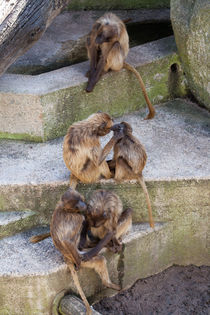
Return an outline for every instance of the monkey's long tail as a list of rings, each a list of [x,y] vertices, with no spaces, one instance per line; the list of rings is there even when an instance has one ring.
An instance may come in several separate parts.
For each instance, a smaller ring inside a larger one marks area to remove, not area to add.
[[[150,119],[154,118],[155,114],[155,110],[148,97],[144,83],[141,76],[137,70],[134,67],[129,64],[125,62],[123,64],[123,68],[124,68],[134,73],[136,76],[140,84],[140,86],[142,90],[144,97],[147,103],[149,109],[149,113],[145,119]]]
[[[143,189],[145,195],[148,208],[148,212],[149,216],[150,227],[154,228],[154,222],[152,214],[151,204],[148,191],[143,177],[141,174],[138,179],[139,179],[139,183],[140,183]]]
[[[48,233],[37,235],[36,235],[30,238],[30,242],[33,243],[37,243],[51,236],[50,232]]]
[[[67,262],[69,268],[71,272],[73,280],[78,291],[86,307],[87,313],[87,315],[91,315],[92,313],[91,308],[82,289],[78,278],[77,271],[76,271],[74,266],[71,262]]]

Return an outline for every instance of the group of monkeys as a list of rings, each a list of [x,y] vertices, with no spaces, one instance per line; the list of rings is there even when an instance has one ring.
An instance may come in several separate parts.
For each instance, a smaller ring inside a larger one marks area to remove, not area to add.
[[[51,236],[56,247],[62,254],[70,270],[77,289],[85,304],[88,315],[92,314],[91,308],[80,285],[76,271],[81,267],[93,268],[99,275],[104,285],[120,291],[120,286],[111,282],[107,268],[105,257],[98,253],[105,247],[115,253],[119,252],[122,248],[122,238],[130,229],[132,225],[132,208],[124,210],[120,199],[114,192],[101,189],[94,191],[88,202],[84,201],[83,196],[75,190],[78,182],[87,183],[93,183],[103,178],[105,179],[114,178],[117,182],[134,179],[138,180],[144,191],[147,201],[150,226],[154,227],[149,196],[142,173],[147,157],[144,147],[132,133],[132,127],[126,122],[115,124],[109,114],[101,112],[97,112],[86,119],[75,123],[70,126],[64,139],[63,150],[63,157],[67,168],[71,171],[70,180],[70,187],[62,196],[53,213],[50,226],[50,233],[33,236],[30,241],[35,243]],[[137,76],[141,85],[149,108],[147,119],[153,118],[155,114],[154,109],[148,98],[141,78],[138,72],[124,61],[128,53],[129,47],[129,40],[125,25],[115,14],[108,13],[97,20],[92,29],[87,39],[87,49],[90,62],[90,69],[88,73],[88,83],[86,91],[91,92],[103,73],[113,70],[118,71],[124,67],[134,72]],[[102,150],[100,143],[100,137],[107,135],[112,130],[114,135]],[[107,156],[113,147],[113,160],[106,161]]]

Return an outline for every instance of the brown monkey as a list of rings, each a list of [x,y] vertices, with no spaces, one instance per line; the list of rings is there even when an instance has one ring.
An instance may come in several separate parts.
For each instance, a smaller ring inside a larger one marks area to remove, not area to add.
[[[99,275],[104,285],[113,289],[120,290],[119,286],[111,282],[107,269],[105,257],[96,254],[114,237],[112,232],[107,233],[103,239],[93,248],[85,252],[79,251],[81,235],[86,223],[85,218],[82,214],[86,213],[87,206],[82,197],[78,192],[70,188],[62,195],[61,201],[57,204],[52,217],[50,227],[50,233],[55,246],[62,254],[70,270],[77,289],[85,304],[87,310],[87,314],[92,314],[91,309],[89,304],[80,285],[76,271],[80,266],[82,267],[93,268]]]
[[[154,229],[154,223],[152,215],[151,205],[149,196],[142,172],[145,166],[147,158],[146,152],[144,147],[136,137],[132,135],[132,127],[126,122],[122,122],[118,124],[115,124],[111,129],[116,133],[125,135],[118,140],[114,147],[114,153],[113,160],[109,164],[111,170],[114,170],[115,174],[114,176],[115,180],[120,181],[127,179],[129,180],[133,179],[137,179],[141,185],[145,194],[148,208],[150,226]]]
[[[88,117],[87,119],[77,122],[70,126],[64,139],[63,154],[64,161],[67,167],[71,171],[70,180],[70,187],[76,188],[78,180],[84,183],[91,183],[103,178],[109,179],[111,175],[107,162],[104,160],[117,140],[114,136],[102,150],[100,143],[100,137],[109,133],[113,123],[112,118],[106,113],[98,112]]]
[[[121,201],[118,195],[111,191],[101,189],[97,190],[92,194],[88,203],[88,208],[87,221],[89,222],[90,230],[88,231],[88,235],[90,239],[89,242],[96,240],[103,239],[106,234],[110,232],[114,232],[114,235],[112,239],[107,245],[107,246],[111,251],[116,252],[121,251],[122,245],[120,242],[121,237],[127,233],[130,229],[132,225],[132,210],[129,208],[123,211],[123,206]],[[88,246],[90,246],[90,242]]]
[[[149,109],[149,113],[145,119],[152,119],[155,115],[155,111],[149,99],[142,79],[140,75],[136,69],[127,63],[125,62],[129,49],[129,39],[125,24],[115,14],[111,13],[107,13],[97,20],[93,27],[89,37],[87,39],[87,49],[88,57],[90,60],[90,69],[88,73],[88,77],[89,77],[87,86],[86,91],[91,92],[96,84],[99,80],[102,75],[110,70],[118,71],[124,68],[128,70],[133,72],[136,76],[139,82],[146,101]]]

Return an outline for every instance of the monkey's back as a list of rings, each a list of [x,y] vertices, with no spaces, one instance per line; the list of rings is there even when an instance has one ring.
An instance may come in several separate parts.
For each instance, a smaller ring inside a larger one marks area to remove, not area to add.
[[[52,216],[50,227],[51,236],[56,247],[64,256],[69,258],[75,264],[74,258],[71,253],[74,248],[78,248],[83,223],[85,219],[83,215],[76,213],[71,213],[65,210],[61,209],[58,204]]]
[[[135,176],[141,174],[146,164],[147,158],[146,150],[139,140],[134,136],[131,134],[132,135],[127,135],[125,136],[116,143],[114,149],[114,158],[116,162],[116,174],[115,172],[116,177],[120,176],[120,177],[128,179],[133,179],[137,177]],[[121,159],[122,163],[118,163]],[[127,162],[127,168],[125,168],[126,164]]]

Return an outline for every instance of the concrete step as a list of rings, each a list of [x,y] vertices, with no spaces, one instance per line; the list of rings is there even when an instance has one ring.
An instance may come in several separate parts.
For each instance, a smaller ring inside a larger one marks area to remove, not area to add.
[[[70,124],[75,121],[83,119],[94,112],[102,109],[108,112],[115,117],[139,109],[145,105],[145,101],[136,78],[134,74],[124,70],[117,72],[111,72],[105,75],[96,86],[92,93],[86,93],[85,88],[87,81],[85,75],[89,66],[89,61],[34,76],[30,75],[10,74],[6,73],[0,79],[0,138],[19,139],[38,141],[43,141],[56,138],[65,134]],[[170,36],[153,42],[131,48],[127,61],[138,69],[142,75],[150,99],[153,104],[158,104],[171,98],[171,96],[183,96],[187,93],[183,74],[181,68],[179,59],[176,53],[176,48],[174,37]],[[170,67],[177,63],[177,67]]]
[[[15,234],[20,231],[25,230],[23,229],[28,229],[33,226],[36,225],[37,214],[35,212],[28,210],[30,211],[19,211],[3,212],[5,211],[0,212],[0,238]]]
[[[76,63],[87,60],[86,41],[86,37],[96,20],[106,12],[103,10],[99,10],[95,11],[92,10],[88,11],[70,11],[63,12],[57,16],[41,38],[22,56],[17,59],[14,64],[11,65],[7,71],[9,73],[28,74],[32,74],[34,75],[53,70]],[[125,10],[117,10],[111,11],[124,20],[130,18],[132,21],[127,23],[130,40],[130,45],[132,45],[132,39],[133,35],[130,31],[129,23],[141,23],[143,27],[139,28],[139,32],[143,32],[143,29],[147,28],[147,23],[170,23],[170,9],[161,8],[163,9]],[[140,44],[167,36],[173,33],[167,33],[169,34],[161,37],[160,32],[155,32],[152,38],[143,36]]]
[[[11,237],[0,240],[0,285],[1,289],[0,294],[1,298],[0,309],[0,314],[25,315],[31,314],[36,315],[40,314],[45,315],[49,315],[52,303],[58,293],[62,290],[71,290],[76,291],[69,271],[60,252],[55,249],[51,237],[37,244],[31,244],[28,239],[33,235],[48,230],[45,228],[37,228]],[[154,231],[146,224],[135,225],[132,232],[124,239],[125,247],[124,251],[120,254],[113,254],[104,249],[108,263],[108,267],[110,276],[113,282],[120,283],[124,287],[135,278],[142,274],[141,268],[135,269],[127,270],[127,262],[128,256],[140,264],[144,263],[147,270],[147,275],[151,273],[153,263],[152,259],[147,261],[142,260],[152,258],[150,252],[156,243],[160,242],[155,251],[157,264],[154,270],[159,270],[160,263],[158,257],[162,253],[158,251],[160,244],[163,240],[164,229],[164,225],[158,224]],[[100,280],[93,270],[86,269],[82,269],[78,272],[81,284],[87,297],[93,296],[97,293],[101,291],[103,287]],[[142,252],[141,257],[136,252],[132,252],[132,246],[136,246],[138,242],[138,251]],[[167,266],[171,264],[168,259],[163,267]],[[130,278],[125,283],[123,279],[126,277]],[[151,243],[150,250],[147,246],[148,242]]]
[[[209,113],[188,101],[178,99],[156,107],[157,113],[155,119],[147,121],[143,120],[145,113],[141,111],[122,116],[115,121],[128,121],[132,126],[135,134],[145,146],[148,156],[148,160],[144,170],[144,174],[151,197],[155,220],[166,220],[173,215],[173,206],[176,212],[178,207],[190,208],[206,206],[209,189],[210,166],[208,153],[209,143]],[[47,224],[57,201],[68,186],[69,172],[63,161],[62,154],[62,147],[63,137],[46,143],[30,143],[2,140],[0,142],[0,211],[20,211],[27,209],[36,212],[40,224]],[[134,218],[143,221],[147,220],[147,210],[142,190],[136,182],[117,184],[111,180],[91,185],[79,185],[78,188],[87,198],[94,189],[102,187],[116,191],[121,197],[124,203],[134,208]],[[102,146],[106,143],[111,135],[102,138]],[[112,152],[108,157],[112,157]]]

